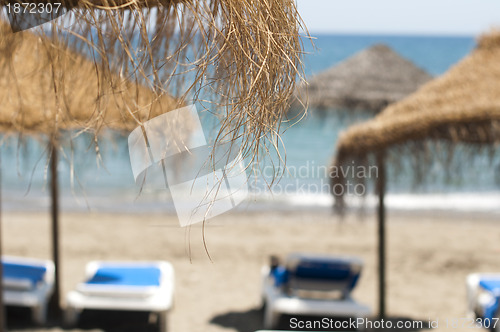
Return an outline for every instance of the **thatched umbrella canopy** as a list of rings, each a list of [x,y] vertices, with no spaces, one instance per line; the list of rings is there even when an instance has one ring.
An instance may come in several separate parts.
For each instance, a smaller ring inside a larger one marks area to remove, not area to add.
[[[338,168],[356,162],[365,162],[370,153],[376,155],[379,169],[377,183],[379,197],[380,251],[380,287],[381,313],[384,311],[384,232],[385,213],[384,200],[385,182],[384,159],[385,151],[396,146],[405,146],[412,143],[433,140],[444,140],[453,146],[458,143],[481,146],[487,145],[492,146],[500,141],[500,30],[485,35],[480,38],[476,49],[468,56],[442,76],[424,85],[415,93],[403,100],[388,107],[372,120],[351,127],[340,135],[333,167]],[[343,172],[338,172],[339,177],[332,178],[333,189],[340,189],[347,179],[341,177]],[[343,193],[339,190],[335,190],[336,203],[343,207]]]
[[[179,101],[165,94],[156,94],[145,86],[138,84],[116,74],[105,79],[102,74],[90,60],[82,55],[58,45],[48,38],[40,37],[28,31],[13,34],[5,22],[0,21],[0,127],[3,132],[32,133],[53,135],[61,130],[79,129],[97,132],[103,127],[125,130],[131,130],[149,119],[181,105]]]
[[[221,140],[242,139],[241,149],[247,154],[255,156],[267,141],[273,146],[280,132],[279,127],[289,105],[297,77],[303,77],[302,60],[302,44],[299,32],[303,25],[293,0],[155,0],[151,1],[135,0],[61,0],[61,9],[68,12],[45,26],[34,28],[36,35],[46,34],[73,50],[90,55],[105,84],[118,71],[130,81],[140,83],[156,91],[166,91],[182,100],[201,102],[210,110],[221,116]],[[22,29],[41,21],[40,17],[10,14],[15,29]],[[121,86],[101,84],[99,89],[121,90]],[[4,1],[0,6],[7,10],[7,5],[22,1]],[[38,5],[43,5],[47,1],[33,0]]]
[[[30,135],[49,137],[51,197],[53,261],[56,267],[55,290],[52,301],[53,310],[57,312],[59,308],[60,275],[58,221],[57,153],[60,147],[59,135],[62,130],[73,130],[90,132],[98,136],[102,128],[112,128],[129,132],[147,120],[181,106],[181,102],[165,94],[158,94],[145,87],[117,75],[110,76],[111,80],[104,81],[101,74],[89,59],[68,49],[60,48],[51,40],[37,36],[28,31],[12,34],[9,27],[0,21],[0,131],[5,134]],[[181,123],[174,128],[168,128],[171,132],[181,138],[188,137],[191,123]],[[15,47],[15,53],[10,48]],[[4,322],[0,318],[0,325]]]
[[[421,85],[433,78],[428,73],[400,55],[384,44],[376,44],[352,56],[333,67],[312,77],[306,85],[301,86],[298,92],[299,96],[308,96],[309,106],[319,109],[338,109],[361,110],[375,112],[379,112],[389,104],[398,101],[413,92]]]
[[[370,152],[385,149],[395,145],[417,140],[428,139],[445,139],[455,142],[490,144],[500,141],[500,60],[500,32],[495,32],[484,36],[480,39],[477,48],[467,57],[442,76],[426,84],[414,94],[402,101],[390,106],[372,120],[352,127],[340,135],[337,147],[337,158],[339,162],[346,158],[365,155]]]

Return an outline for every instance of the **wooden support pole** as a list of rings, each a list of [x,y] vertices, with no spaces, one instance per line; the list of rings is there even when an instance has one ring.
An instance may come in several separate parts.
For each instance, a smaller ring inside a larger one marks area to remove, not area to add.
[[[378,206],[378,256],[379,278],[378,280],[379,284],[379,317],[383,319],[386,315],[386,247],[386,237],[385,224],[386,222],[384,197],[385,195],[386,177],[384,151],[377,153],[378,179],[377,177]]]
[[[55,272],[54,291],[50,299],[49,306],[50,317],[58,322],[62,317],[62,313],[60,305],[60,274],[61,268],[59,254],[59,209],[58,176],[57,166],[58,162],[57,149],[57,143],[52,139],[50,150],[51,150],[50,159],[50,177],[51,199],[51,214],[52,222],[51,226],[52,238],[52,257],[55,268]]]
[[[0,264],[0,330],[1,332],[5,332],[7,323],[6,321],[5,308],[3,298],[4,291],[3,284],[3,264]],[[0,158],[0,257],[2,257],[3,250],[2,249],[2,233],[1,231],[2,227],[1,223],[2,219],[1,203],[2,199],[1,190],[2,179],[1,174],[1,156]]]

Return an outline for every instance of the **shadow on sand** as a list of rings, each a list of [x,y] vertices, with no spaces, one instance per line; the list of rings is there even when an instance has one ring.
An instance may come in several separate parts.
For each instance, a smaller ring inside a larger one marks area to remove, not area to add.
[[[7,325],[10,331],[74,331],[97,332],[147,332],[152,331],[157,332],[159,329],[154,315],[149,315],[149,313],[141,312],[109,311],[94,311],[86,310],[81,315],[78,325],[74,327],[66,329],[61,329],[61,322],[49,322],[45,327],[36,327],[31,319],[30,310],[23,308],[8,308],[7,313]]]
[[[239,332],[253,332],[263,328],[262,324],[263,320],[263,311],[260,309],[251,309],[251,310],[239,312],[230,312],[215,316],[211,319],[210,323],[218,325],[222,327],[235,329]],[[365,331],[370,332],[398,331],[413,332],[430,329],[428,321],[424,320],[417,320],[401,317],[389,317],[384,319],[383,323],[375,318],[369,319]],[[305,322],[320,322],[323,317],[282,315],[276,330],[297,331],[356,331],[356,328],[339,328],[339,329],[327,327],[323,328],[314,327],[314,328],[299,328],[291,326],[291,320]],[[324,317],[331,322],[329,326],[335,326],[335,322],[339,324],[347,320],[342,320],[332,317]]]
[[[251,309],[251,310],[239,312],[230,312],[213,317],[210,322],[212,324],[218,325],[223,327],[236,329],[239,332],[253,332],[263,328],[262,324],[263,318],[263,311],[260,309]]]

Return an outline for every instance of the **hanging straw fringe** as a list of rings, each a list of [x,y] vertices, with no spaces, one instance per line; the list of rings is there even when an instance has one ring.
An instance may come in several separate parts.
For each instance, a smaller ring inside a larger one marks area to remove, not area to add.
[[[0,88],[9,87],[10,94],[0,94],[1,111],[0,126],[19,131],[52,132],[69,127],[77,127],[97,133],[104,126],[129,130],[157,115],[191,102],[200,102],[207,108],[221,115],[221,130],[217,140],[243,140],[242,149],[246,156],[257,156],[260,149],[267,144],[275,145],[283,117],[288,108],[297,78],[303,79],[302,56],[302,44],[299,34],[302,23],[293,0],[131,1],[120,0],[116,1],[97,0],[65,1],[62,6],[71,10],[65,15],[45,25],[23,32],[11,33],[6,23],[0,23]]]

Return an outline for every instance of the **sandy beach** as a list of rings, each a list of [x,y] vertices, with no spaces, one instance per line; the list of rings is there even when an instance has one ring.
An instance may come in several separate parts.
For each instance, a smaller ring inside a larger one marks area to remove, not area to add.
[[[205,238],[210,258],[205,250],[200,224],[185,229],[179,227],[175,215],[133,215],[86,213],[62,214],[61,221],[63,294],[71,290],[83,277],[85,263],[92,260],[167,260],[174,265],[176,276],[175,307],[169,316],[169,331],[253,331],[261,328],[260,297],[260,269],[270,254],[284,255],[294,251],[356,255],[364,259],[365,267],[359,284],[354,293],[355,298],[376,310],[376,226],[373,216],[367,215],[362,221],[355,215],[342,220],[328,213],[275,213],[267,212],[248,214],[242,213],[226,214],[212,220],[205,228]],[[468,273],[482,271],[498,271],[500,267],[500,229],[493,216],[475,217],[471,215],[391,213],[388,219],[388,313],[392,316],[426,320],[464,317],[466,305],[464,280]],[[44,258],[50,258],[49,214],[5,213],[3,217],[3,242],[5,254]]]

